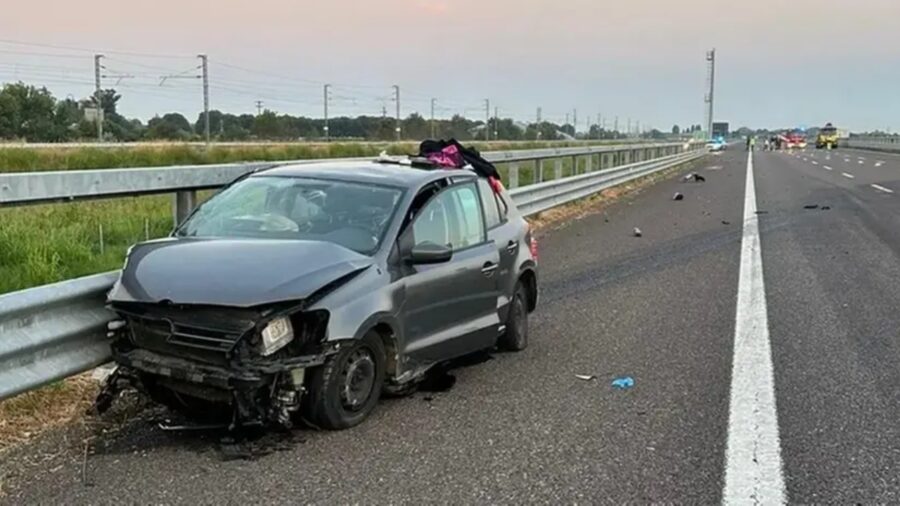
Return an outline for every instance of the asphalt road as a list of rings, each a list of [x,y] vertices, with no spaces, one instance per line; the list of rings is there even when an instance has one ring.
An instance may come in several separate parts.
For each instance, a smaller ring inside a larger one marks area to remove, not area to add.
[[[274,452],[249,460],[224,460],[215,437],[165,434],[143,419],[128,423],[119,432],[99,435],[85,461],[82,446],[51,437],[14,453],[0,468],[6,476],[1,500],[11,504],[108,503],[601,503],[650,502],[708,504],[721,502],[727,473],[752,476],[757,470],[738,460],[725,459],[730,445],[766,438],[730,419],[735,390],[747,386],[733,379],[735,334],[739,286],[745,283],[747,220],[744,216],[747,152],[734,149],[708,158],[698,169],[706,183],[684,183],[678,175],[568,224],[540,233],[542,302],[532,318],[530,348],[519,354],[494,354],[491,360],[455,370],[456,384],[451,390],[385,401],[366,424],[343,432],[297,431]],[[775,406],[774,454],[760,455],[760,461],[779,462],[784,498],[791,503],[900,503],[900,310],[900,156],[841,150],[829,153],[756,153],[753,162],[762,275],[766,283],[755,311],[767,312]],[[611,387],[612,380],[632,376],[635,385],[626,391]],[[575,374],[596,374],[595,381],[580,381]],[[675,191],[685,194],[682,201],[671,200]]]

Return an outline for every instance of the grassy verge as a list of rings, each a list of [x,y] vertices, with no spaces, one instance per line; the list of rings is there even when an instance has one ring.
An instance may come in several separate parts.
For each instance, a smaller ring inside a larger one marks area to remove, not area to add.
[[[26,393],[0,403],[0,452],[8,448],[29,440],[43,431],[64,425],[81,418],[90,407],[99,389],[99,384],[87,374],[82,374],[31,392]]]

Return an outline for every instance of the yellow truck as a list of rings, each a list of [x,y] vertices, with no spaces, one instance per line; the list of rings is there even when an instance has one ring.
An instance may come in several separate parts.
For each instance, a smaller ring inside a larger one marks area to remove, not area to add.
[[[831,123],[827,123],[824,127],[819,130],[816,140],[816,149],[832,149],[838,147],[839,132]]]

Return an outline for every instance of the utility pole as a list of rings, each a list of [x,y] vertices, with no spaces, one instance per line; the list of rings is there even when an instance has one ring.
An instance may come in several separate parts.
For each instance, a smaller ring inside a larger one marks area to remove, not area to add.
[[[542,113],[542,108],[539,106],[536,111],[536,139],[539,140],[541,139],[541,135]]]
[[[631,137],[633,133],[631,125],[631,120],[630,116],[627,120],[627,130],[626,128],[627,136],[630,137]]]
[[[577,108],[573,108],[573,136],[577,137]]]
[[[499,115],[498,108],[496,105],[494,108],[494,138],[495,140],[499,140],[498,131]]]
[[[256,100],[255,103],[257,110],[257,116],[260,116],[261,114],[264,102],[261,100]]]
[[[329,94],[329,84],[324,84],[324,129],[325,141],[328,142],[330,138],[329,133],[328,116]]]
[[[485,140],[488,141],[490,140],[490,103],[489,99],[485,99]]]
[[[208,57],[204,53],[197,56],[201,59],[202,67],[203,98],[204,106],[204,131],[206,144],[210,144],[210,131],[209,108],[209,86],[208,63]]]
[[[707,112],[707,134],[710,139],[712,138],[712,126],[714,119],[714,101],[715,79],[715,56],[716,50],[714,48],[706,53],[706,59],[708,66],[708,90],[705,101],[708,107]]]
[[[401,121],[400,90],[399,85],[394,85],[393,87],[395,94],[394,99],[396,103],[396,124],[395,128],[396,136],[396,140],[399,142],[401,139]]]
[[[537,107],[536,114],[536,120],[537,124],[540,124],[542,121],[542,109],[541,107]]]
[[[617,116],[615,116],[614,121],[614,130],[617,134],[618,133],[619,121],[619,117]]]
[[[436,98],[431,98],[431,138],[434,139],[436,134],[435,121],[435,110]]]
[[[101,54],[96,54],[94,57],[95,83],[95,101],[97,108],[97,130],[98,142],[102,142],[103,138],[103,109],[101,103],[101,59],[105,56]]]

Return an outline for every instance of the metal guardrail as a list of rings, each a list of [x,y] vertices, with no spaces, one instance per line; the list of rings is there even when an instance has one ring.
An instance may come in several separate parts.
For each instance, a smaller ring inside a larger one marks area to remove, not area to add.
[[[592,195],[603,190],[649,174],[694,160],[706,154],[706,151],[694,151],[665,157],[645,162],[639,162],[596,172],[592,172],[561,179],[549,181],[511,190],[510,193],[517,207],[523,215],[528,216]]]
[[[200,190],[220,187],[249,172],[279,166],[328,162],[370,161],[374,157],[358,157],[321,160],[294,160],[263,162],[155,167],[49,171],[14,173],[0,173],[0,205],[19,205],[87,199],[92,199]],[[495,163],[505,163],[543,160],[567,157],[587,157],[604,154],[621,155],[627,164],[639,157],[644,160],[652,155],[656,157],[684,150],[685,143],[656,143],[633,145],[624,144],[563,148],[554,148],[484,152],[484,158]],[[703,146],[692,144],[694,148]]]
[[[868,150],[890,152],[900,152],[900,137],[868,138],[860,138],[850,137],[852,138],[840,139],[838,143],[838,147],[844,147]]]
[[[113,316],[104,306],[106,294],[118,275],[116,271],[33,288],[0,296],[0,400],[90,369],[108,361],[110,352],[106,337],[106,326]]]
[[[114,317],[105,307],[105,296],[119,273],[115,271],[0,295],[0,400],[93,368],[109,360],[109,352],[106,325]],[[136,186],[132,179],[154,185],[151,193],[181,191],[185,188],[213,187],[226,183],[238,175],[223,166],[153,168],[159,175],[153,176],[149,169],[130,169],[134,175],[128,175],[129,169],[61,172],[42,180],[41,174],[27,174],[25,185],[5,188],[7,202],[30,203],[27,191],[32,190],[39,195],[61,195],[66,186],[55,186],[66,181],[72,185],[70,192],[82,198],[100,198],[149,192]],[[622,183],[699,158],[707,152],[703,145],[661,145],[627,146],[621,159],[664,153],[675,148],[678,153],[604,169],[602,157],[598,162],[601,170],[561,178],[560,163],[556,165],[557,178],[510,190],[511,197],[524,215],[530,216]],[[519,156],[509,156],[493,153],[489,158],[494,161],[541,160],[552,158],[610,153],[608,147],[526,151]],[[94,180],[82,174],[67,180],[64,174],[90,172]],[[0,175],[0,189],[11,180],[8,175]],[[246,167],[259,164],[239,164],[246,173]],[[634,152],[639,149],[647,149],[643,155]],[[59,198],[45,198],[41,201],[55,201]],[[516,168],[510,165],[510,177]],[[44,181],[44,186],[34,183]]]

